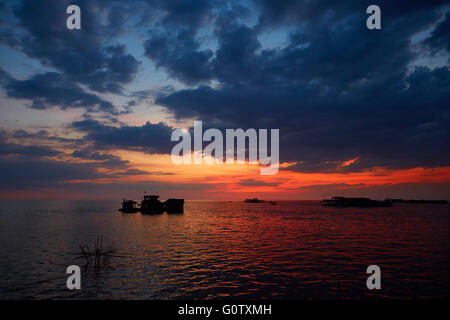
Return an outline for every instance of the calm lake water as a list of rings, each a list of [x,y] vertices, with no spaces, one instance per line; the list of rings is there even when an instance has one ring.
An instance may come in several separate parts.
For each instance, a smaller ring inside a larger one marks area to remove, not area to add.
[[[319,202],[280,202],[276,205],[232,202],[186,201],[184,215],[163,215],[122,214],[118,212],[119,202],[89,201],[28,201],[24,202],[0,202],[0,299],[202,299],[225,298],[324,299],[347,298],[450,298],[450,205],[398,204],[390,208],[329,208],[320,206]],[[69,291],[66,286],[66,266],[73,264],[83,264],[82,260],[72,260],[80,244],[93,245],[98,234],[102,234],[105,240],[114,241],[124,258],[113,258],[111,267],[102,271],[86,270],[82,272],[82,290]],[[379,265],[382,271],[381,290],[371,291],[366,288],[366,267],[373,264]]]

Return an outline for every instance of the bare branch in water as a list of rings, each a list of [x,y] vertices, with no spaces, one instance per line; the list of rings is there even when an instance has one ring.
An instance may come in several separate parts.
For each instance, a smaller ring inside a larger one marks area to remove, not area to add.
[[[94,269],[100,269],[108,266],[110,262],[112,257],[119,257],[124,258],[125,256],[116,255],[117,250],[115,246],[114,242],[107,244],[106,249],[104,249],[103,244],[103,236],[99,235],[96,239],[94,249],[93,251],[89,251],[89,247],[87,246],[80,245],[80,252],[75,254],[79,255],[73,259],[77,259],[84,258],[86,263],[85,264],[86,267],[91,265],[92,259],[94,263]]]

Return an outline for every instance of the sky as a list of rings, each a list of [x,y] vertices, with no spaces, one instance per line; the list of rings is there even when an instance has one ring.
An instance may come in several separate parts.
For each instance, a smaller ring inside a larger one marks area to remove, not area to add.
[[[319,199],[335,195],[386,198],[450,199],[450,6],[444,1],[332,1],[262,0],[258,1],[174,0],[0,0],[0,199],[139,199],[144,191],[167,198],[239,200],[250,197],[266,199]],[[280,171],[275,175],[261,176],[258,164],[173,164],[170,153],[175,143],[169,139],[176,128],[192,128],[194,120],[201,120],[207,128],[280,129]],[[381,30],[369,30],[366,26],[366,7],[375,3],[381,8]],[[81,8],[81,30],[68,30],[66,8],[74,3]]]

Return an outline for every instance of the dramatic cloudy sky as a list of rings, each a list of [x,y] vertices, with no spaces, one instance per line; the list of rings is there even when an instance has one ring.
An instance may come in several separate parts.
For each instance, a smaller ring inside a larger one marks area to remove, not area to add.
[[[445,1],[418,1],[244,0],[225,1],[207,0],[0,0],[0,198],[139,198],[144,190],[166,197],[173,196],[191,199],[238,199],[253,196],[269,199],[312,199],[335,195],[355,195],[375,197],[450,198],[450,8]],[[279,128],[281,169],[275,176],[260,176],[258,165],[174,165],[170,158],[170,135],[174,128],[191,128],[195,119],[202,120],[207,128]],[[67,30],[66,25],[66,7],[76,3],[82,10],[81,30]],[[368,30],[366,8],[371,4],[380,5],[382,17],[382,30]]]

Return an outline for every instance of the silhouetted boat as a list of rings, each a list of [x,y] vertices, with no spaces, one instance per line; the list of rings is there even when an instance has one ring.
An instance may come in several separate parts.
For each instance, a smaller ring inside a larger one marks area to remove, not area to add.
[[[165,211],[168,213],[183,213],[184,209],[184,199],[179,199],[171,198],[165,201],[164,203],[160,201],[158,195],[144,195],[139,208],[136,201],[123,199],[122,204],[122,208],[118,210],[124,213],[134,213],[140,211],[144,214],[159,214]]]
[[[118,209],[123,213],[135,213],[139,211],[140,209],[136,206],[137,204],[137,202],[132,200],[127,200],[123,199],[122,204],[122,208]]]
[[[164,208],[167,213],[183,213],[184,209],[184,199],[178,199],[170,198],[164,202]]]
[[[388,207],[392,206],[392,202],[385,200],[381,201],[377,200],[373,200],[369,198],[355,198],[337,197],[333,197],[330,199],[325,199],[322,201],[323,205],[328,206],[351,207]]]
[[[249,199],[245,199],[245,201],[243,202],[248,203],[260,203],[264,202],[264,200],[260,200],[256,198],[253,198]]]
[[[141,202],[141,213],[146,214],[159,214],[164,212],[164,205],[159,199],[158,201],[159,196],[157,195],[145,195],[142,201]]]

